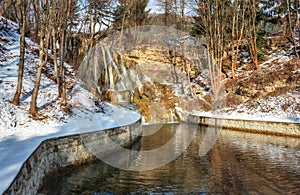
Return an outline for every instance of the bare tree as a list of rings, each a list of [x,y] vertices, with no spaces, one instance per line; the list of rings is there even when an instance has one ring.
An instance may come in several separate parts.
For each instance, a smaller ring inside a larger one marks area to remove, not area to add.
[[[91,41],[90,46],[93,46],[94,44],[96,35],[99,35],[103,29],[104,28],[102,27],[107,28],[110,26],[111,20],[111,12],[113,0],[103,0],[99,2],[100,1],[94,0],[88,0],[89,4],[87,5],[88,9],[87,13],[89,13],[92,15],[89,17],[90,33],[90,39]]]
[[[58,71],[58,66],[57,59],[58,61],[57,52],[57,23],[56,25],[58,10],[57,12],[58,1],[56,0],[52,0],[50,4],[50,16],[51,28],[52,46],[52,50],[54,61],[54,68],[56,81],[57,83],[59,82]]]
[[[181,6],[180,4],[181,10],[181,28],[180,26],[181,30],[184,30],[185,28],[185,0],[181,0]]]
[[[299,59],[299,55],[297,51],[296,39],[295,39],[293,26],[292,23],[292,18],[291,14],[292,16],[291,9],[291,0],[286,0],[287,12],[288,27],[290,32],[290,36],[291,36],[295,52],[295,53]],[[298,25],[299,21],[299,15],[298,15],[297,16],[296,25]],[[297,12],[296,13],[298,14],[298,8],[297,6],[296,8]],[[296,2],[295,5],[297,4]],[[299,0],[295,0],[297,1]]]
[[[0,9],[0,16],[4,16],[4,17],[13,21],[19,21],[18,11],[19,11],[17,7],[17,0],[1,0]]]
[[[170,15],[172,12],[172,0],[158,0],[158,5],[162,10],[163,12],[164,10],[164,24],[165,26],[169,26],[169,19]]]
[[[218,0],[203,0],[201,1],[197,1],[198,23],[196,27],[200,29],[195,29],[204,33],[206,37],[207,43],[207,49],[209,53],[207,57],[208,58],[211,84],[215,98],[218,98],[220,95],[222,84],[221,80],[222,78],[222,69],[224,50],[226,32],[225,29],[227,24],[226,20],[228,12],[227,11],[227,5],[230,4],[230,1]]]
[[[8,12],[9,9],[15,5],[16,1],[14,0],[3,0],[1,1],[0,10],[0,16],[2,16],[7,12]]]
[[[65,70],[64,65],[65,61],[66,41],[66,33],[68,25],[68,20],[70,16],[71,8],[72,4],[72,0],[67,0],[69,1],[60,1],[60,11],[59,15],[61,16],[60,25],[60,48],[60,65],[58,69],[58,97],[62,99],[65,103],[66,99],[66,91],[65,74]]]
[[[239,51],[239,47],[244,35],[245,21],[245,10],[244,1],[235,0],[234,3],[233,11],[232,24],[232,44],[231,42],[232,48],[232,66],[231,68],[232,72],[232,76],[234,80],[235,78],[235,72],[238,59]]]
[[[39,2],[40,1],[34,0],[32,0],[33,14],[33,25],[34,31],[33,29],[34,34],[33,32],[33,37],[34,41],[38,41],[39,24],[40,16],[40,6],[38,6]]]
[[[249,49],[252,60],[255,65],[256,69],[258,69],[258,58],[257,39],[257,29],[256,25],[257,7],[257,0],[247,0],[246,3],[246,10],[248,14],[248,16],[245,22],[246,34]]]
[[[27,5],[25,0],[19,0],[18,2],[18,6],[20,9],[20,19],[21,19],[19,23],[21,37],[20,35],[20,58],[19,62],[18,79],[17,87],[15,95],[13,100],[13,104],[15,105],[19,105],[19,101],[21,93],[23,81],[24,64],[25,52],[25,40],[26,22],[27,22],[26,15],[27,17],[26,9]]]
[[[300,0],[295,0],[296,16],[297,20],[296,18],[296,27],[294,40],[296,40],[297,37],[298,43],[299,45],[300,41],[300,19],[299,10],[300,4]],[[300,57],[298,51],[297,53],[297,49],[295,49],[297,57],[299,58]]]
[[[40,85],[41,75],[43,66],[44,50],[44,46],[45,42],[44,37],[45,39],[45,33],[47,25],[49,13],[49,1],[47,0],[41,0],[37,5],[38,10],[40,10],[41,19],[40,26],[39,24],[40,28],[39,49],[39,54],[38,67],[37,72],[36,79],[32,95],[32,98],[30,104],[30,108],[29,113],[36,117],[37,115],[37,110],[36,106],[38,93]]]

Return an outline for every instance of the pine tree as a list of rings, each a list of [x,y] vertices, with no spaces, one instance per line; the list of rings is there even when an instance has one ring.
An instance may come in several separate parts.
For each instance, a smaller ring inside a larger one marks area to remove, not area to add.
[[[140,0],[142,1],[136,0],[118,0],[119,3],[114,13],[114,23],[113,25],[114,29],[119,30],[131,27],[144,25],[147,23],[148,19],[149,10],[146,10],[149,1],[147,0]]]

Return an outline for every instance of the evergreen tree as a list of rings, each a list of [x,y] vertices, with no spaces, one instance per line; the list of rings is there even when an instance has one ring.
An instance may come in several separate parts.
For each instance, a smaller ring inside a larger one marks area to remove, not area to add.
[[[114,29],[119,30],[126,28],[137,26],[139,26],[147,24],[148,20],[148,18],[149,10],[146,10],[149,1],[147,0],[119,0],[116,9],[114,13],[114,23],[113,25]]]

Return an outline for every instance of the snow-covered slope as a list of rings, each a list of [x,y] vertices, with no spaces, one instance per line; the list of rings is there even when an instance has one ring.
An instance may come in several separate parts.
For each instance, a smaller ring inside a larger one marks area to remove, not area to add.
[[[61,107],[57,98],[57,90],[56,83],[50,79],[53,74],[53,65],[48,63],[46,68],[42,76],[37,105],[39,110],[39,116],[38,120],[34,120],[28,112],[34,83],[38,57],[35,51],[38,46],[29,39],[26,39],[26,51],[24,77],[20,106],[16,107],[11,102],[15,93],[18,74],[19,50],[19,40],[20,36],[17,32],[18,26],[14,23],[0,16],[0,195],[8,187],[18,172],[24,162],[44,139],[81,133],[88,131],[107,129],[130,124],[139,120],[140,116],[138,113],[104,103],[101,106],[103,112],[87,112],[87,106],[93,106],[91,94],[79,86],[69,87],[68,96],[68,107]],[[82,124],[84,119],[91,117],[95,123],[90,123],[89,129],[79,129],[77,124]],[[74,84],[74,75],[72,75],[73,70],[68,67],[70,73],[67,78],[69,84]],[[72,104],[71,96],[77,96],[77,105]]]
[[[37,105],[40,113],[40,118],[49,119],[42,122],[33,120],[28,113],[32,92],[35,80],[35,75],[37,68],[37,61],[38,57],[35,51],[38,46],[29,39],[26,39],[26,52],[25,61],[24,78],[20,106],[16,107],[11,104],[16,88],[18,71],[19,55],[19,51],[20,47],[19,42],[20,37],[17,31],[17,25],[12,22],[4,20],[4,18],[0,18],[0,40],[1,46],[0,59],[0,105],[1,109],[0,113],[0,124],[1,130],[6,129],[5,131],[13,134],[20,129],[25,129],[37,125],[44,125],[48,127],[50,125],[44,123],[60,124],[64,121],[68,121],[68,114],[64,113],[57,102],[57,88],[55,83],[43,74],[41,82]],[[52,64],[47,64],[50,70]]]
[[[264,62],[259,65],[259,69],[247,69],[245,65],[240,67],[236,72],[237,79],[226,79],[225,83],[227,92],[226,106],[223,110],[224,114],[229,117],[239,118],[253,118],[261,120],[300,122],[300,60],[294,56],[283,50],[279,51],[270,51],[269,55],[265,57]]]

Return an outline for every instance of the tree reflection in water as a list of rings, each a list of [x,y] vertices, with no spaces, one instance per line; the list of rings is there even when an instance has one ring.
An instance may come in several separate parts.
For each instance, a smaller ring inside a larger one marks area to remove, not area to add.
[[[48,194],[128,194],[155,193],[188,194],[261,194],[300,194],[300,139],[253,134],[223,130],[217,142],[205,156],[199,156],[199,144],[203,139],[206,129],[205,127],[201,127],[198,131],[192,143],[186,151],[175,160],[166,165],[151,171],[123,171],[105,164],[99,160],[86,165],[68,170],[52,177],[48,177],[44,183],[44,187],[40,192]],[[147,150],[158,147],[169,140],[174,134],[175,125],[164,125],[161,130],[150,136],[144,137],[134,148],[141,150]],[[177,146],[174,146],[174,151],[169,152],[175,152]]]

